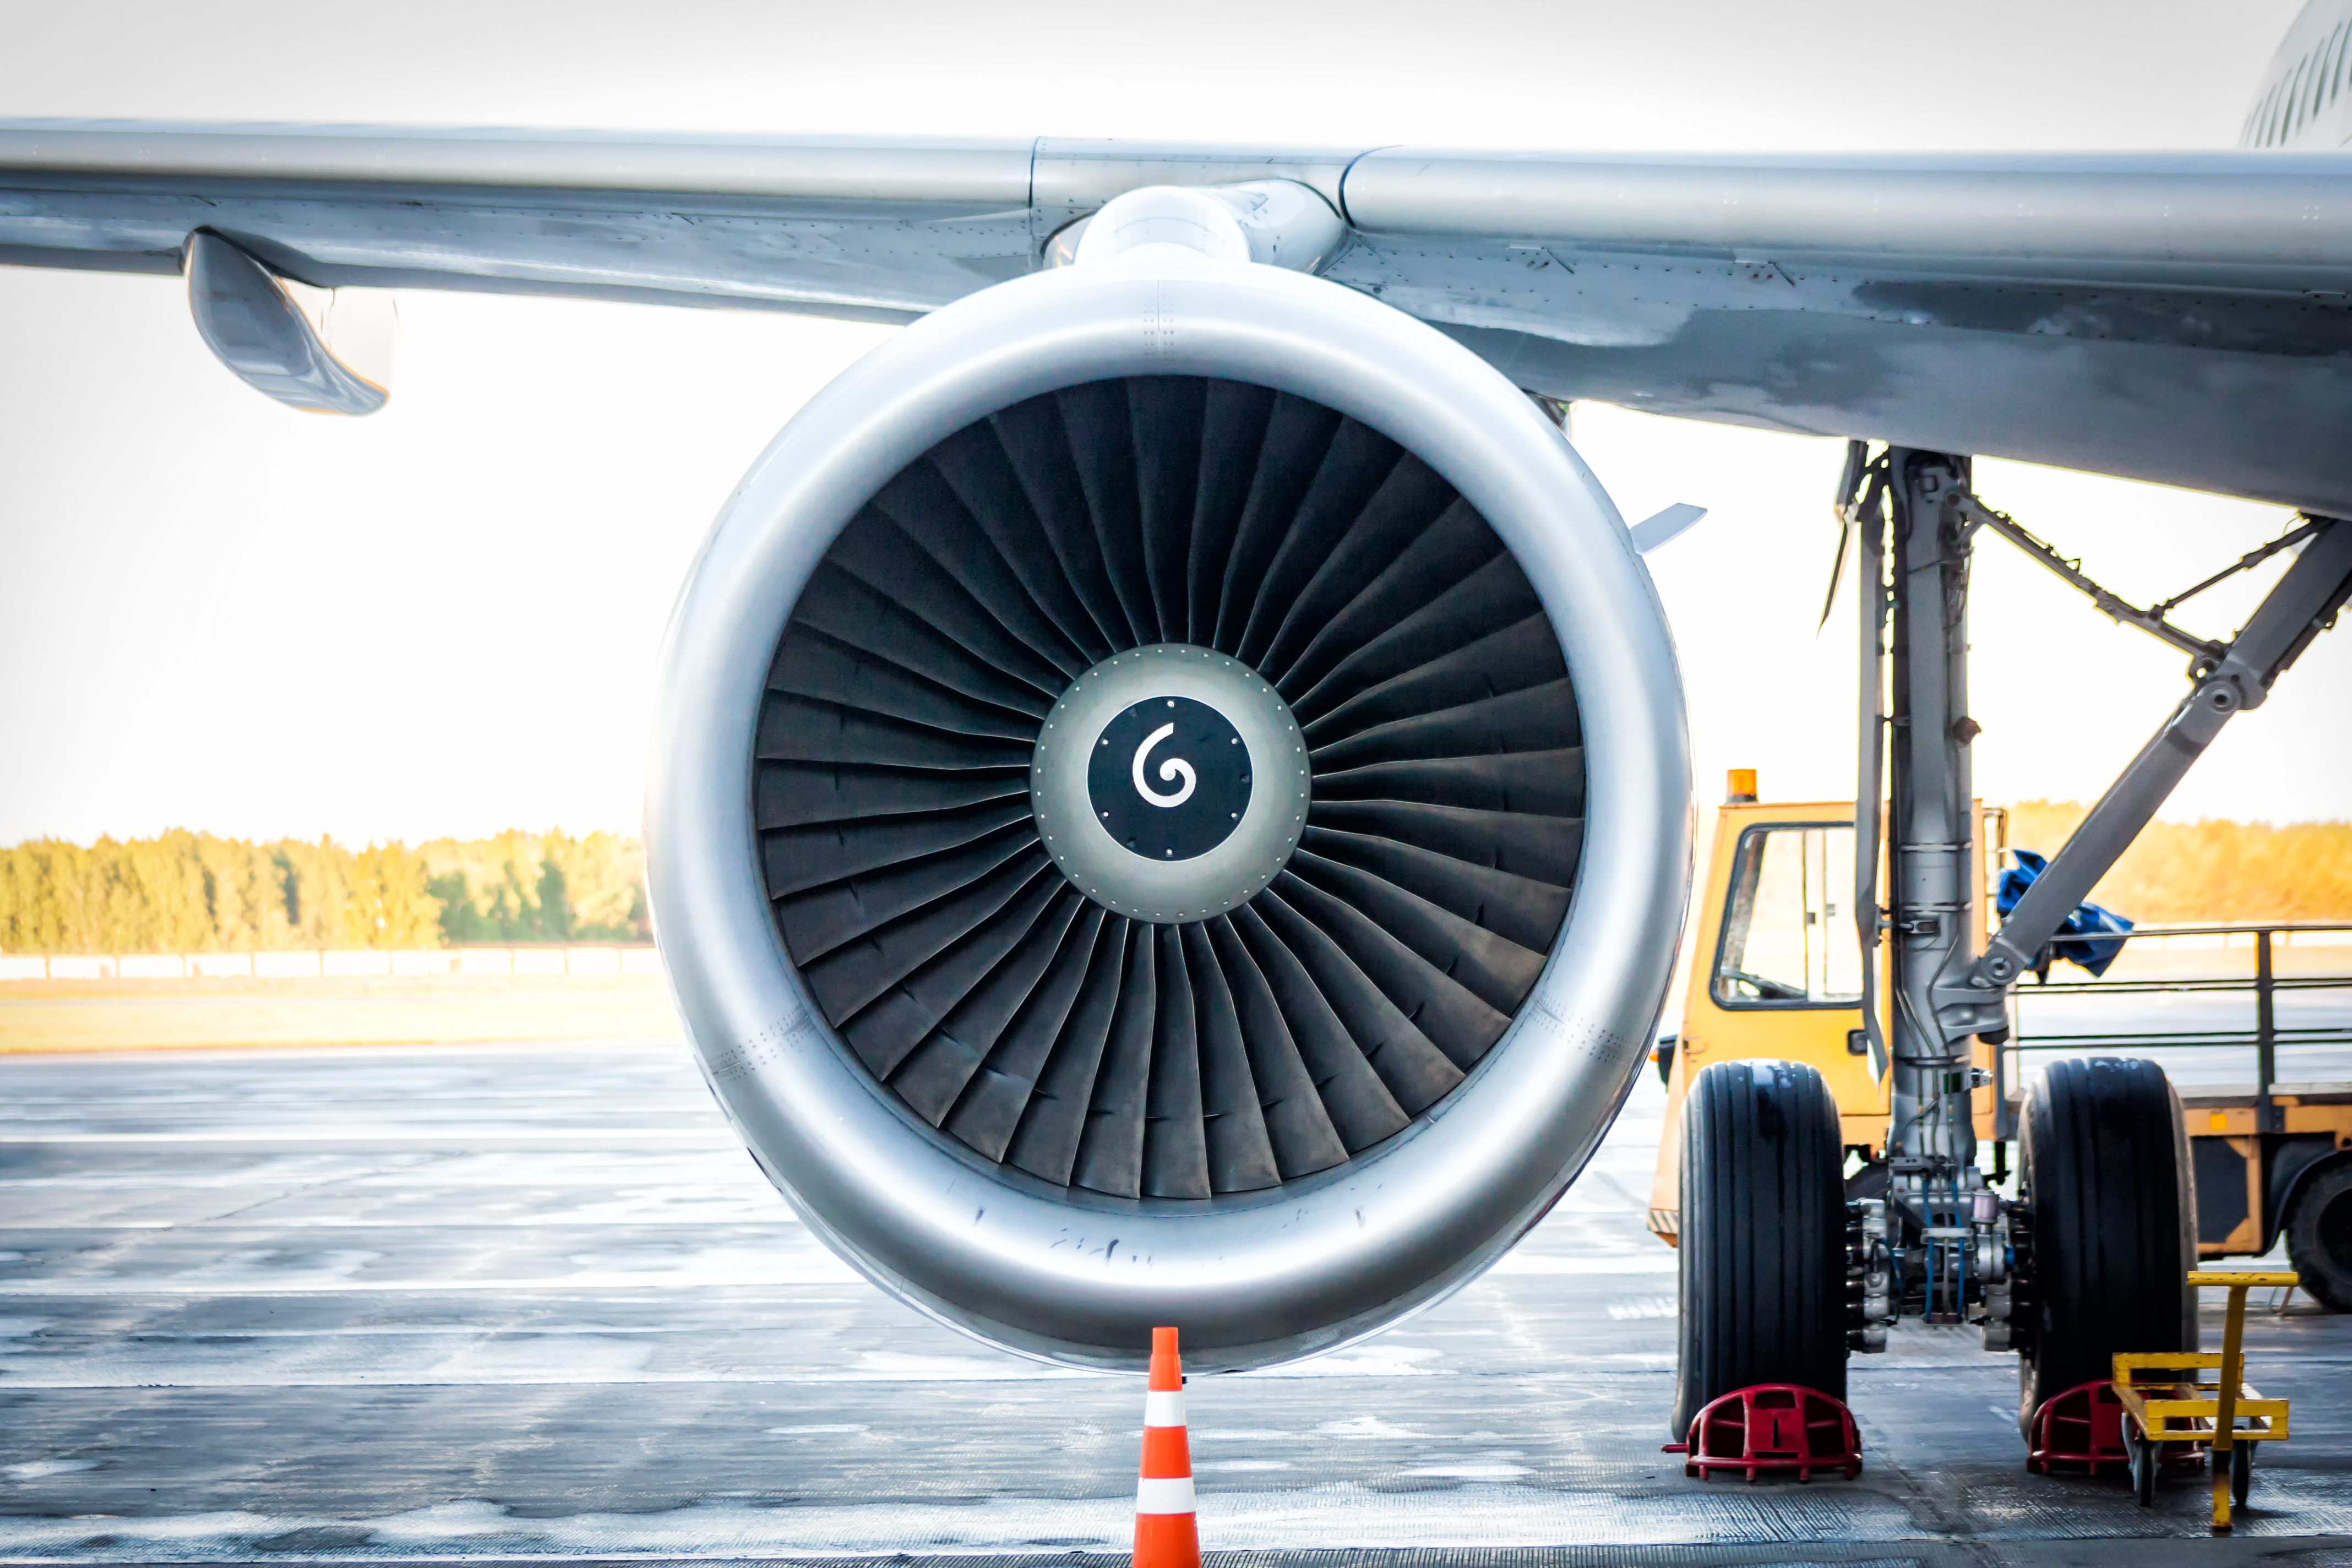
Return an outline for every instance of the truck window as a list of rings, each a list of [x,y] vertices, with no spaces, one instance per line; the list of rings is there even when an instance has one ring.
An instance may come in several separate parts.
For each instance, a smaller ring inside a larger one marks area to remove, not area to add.
[[[1850,826],[1753,826],[1745,831],[1737,848],[1711,990],[1717,1005],[1728,1008],[1790,1007],[1853,1007],[1860,1002],[1860,955],[1853,922],[1853,833]]]

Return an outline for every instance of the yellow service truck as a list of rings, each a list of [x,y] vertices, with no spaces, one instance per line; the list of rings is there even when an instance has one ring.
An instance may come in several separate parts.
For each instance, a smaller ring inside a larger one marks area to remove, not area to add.
[[[1654,1054],[1669,1099],[1649,1204],[1648,1226],[1670,1246],[1679,1241],[1683,1105],[1689,1084],[1708,1065],[1752,1058],[1802,1063],[1819,1071],[1835,1100],[1852,1199],[1881,1195],[1891,1114],[1884,1060],[1875,1058],[1864,1016],[1860,950],[1853,936],[1855,834],[1852,802],[1763,802],[1755,797],[1752,771],[1739,770],[1717,815],[1713,847],[1699,890],[1688,985],[1678,1034],[1662,1038]],[[2272,1061],[2278,1039],[2301,1037],[2275,1026],[2273,1000],[2277,991],[2318,985],[2352,986],[2352,977],[2274,973],[2275,935],[2305,927],[2196,928],[2195,934],[2241,937],[2256,960],[2253,978],[2047,986],[2053,991],[2237,988],[2249,993],[2254,1016],[2245,1036],[2248,1088],[2180,1095],[2196,1195],[2197,1250],[2201,1257],[2261,1255],[2284,1237],[2305,1291],[2329,1310],[2352,1311],[2352,1082],[2278,1082]],[[1990,1145],[1994,1186],[2005,1181],[2033,1049],[2013,1031],[2001,1046],[1973,1041],[1972,1120],[1979,1142]],[[2007,812],[1978,805],[1968,918],[1981,947],[1996,928],[1992,889],[2007,843]],[[2208,1033],[2182,1045],[2234,1046]]]

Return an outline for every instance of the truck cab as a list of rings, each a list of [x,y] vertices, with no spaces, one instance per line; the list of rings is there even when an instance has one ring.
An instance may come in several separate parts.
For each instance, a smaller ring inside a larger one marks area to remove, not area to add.
[[[1648,1227],[1671,1246],[1679,1238],[1679,1127],[1686,1085],[1707,1065],[1748,1057],[1806,1063],[1820,1071],[1836,1100],[1844,1146],[1864,1163],[1861,1181],[1882,1156],[1889,1128],[1885,1062],[1874,1055],[1863,1014],[1862,957],[1854,923],[1855,836],[1852,801],[1766,803],[1758,798],[1753,769],[1731,772],[1699,894],[1680,1032],[1661,1041],[1655,1058],[1664,1074],[1669,1103],[1648,1208]],[[1969,918],[1982,941],[1992,917],[1989,879],[2005,845],[2007,813],[1978,807]],[[1997,1079],[1973,1096],[1979,1139],[2005,1137],[2002,1085]],[[1975,1063],[1999,1073],[1999,1053],[1979,1042]],[[1882,968],[1880,1039],[1891,988]]]

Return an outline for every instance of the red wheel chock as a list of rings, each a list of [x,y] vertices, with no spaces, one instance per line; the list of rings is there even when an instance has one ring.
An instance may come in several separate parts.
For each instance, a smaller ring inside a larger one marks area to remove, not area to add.
[[[1686,1443],[1664,1445],[1663,1452],[1686,1454],[1685,1475],[1707,1479],[1715,1470],[1738,1470],[1752,1483],[1764,1472],[1795,1471],[1800,1481],[1809,1481],[1815,1471],[1839,1471],[1850,1480],[1863,1469],[1858,1429],[1846,1405],[1820,1392],[1794,1384],[1760,1384],[1736,1390],[1711,1402],[1694,1419]]]
[[[2127,1473],[2129,1458],[2125,1427],[2126,1411],[2111,1380],[2098,1379],[2080,1384],[2043,1402],[2029,1424],[2028,1471],[2052,1475],[2053,1466],[2081,1466],[2089,1476],[2098,1476],[2102,1466],[2112,1464]],[[2200,1444],[2166,1444],[2158,1462],[2170,1468],[2204,1463],[2206,1447]]]
[[[2105,1464],[2127,1468],[2128,1457],[2122,1428],[2123,1407],[2110,1379],[2098,1379],[2079,1384],[2042,1402],[2029,1423],[2029,1471],[2049,1474],[2053,1465],[2081,1466],[2095,1477]]]

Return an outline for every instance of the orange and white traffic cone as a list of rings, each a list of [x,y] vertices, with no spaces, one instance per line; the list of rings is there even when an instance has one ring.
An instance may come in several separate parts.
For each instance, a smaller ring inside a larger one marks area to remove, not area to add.
[[[1201,1560],[1176,1328],[1154,1329],[1138,1496],[1133,1568],[1200,1568]]]

